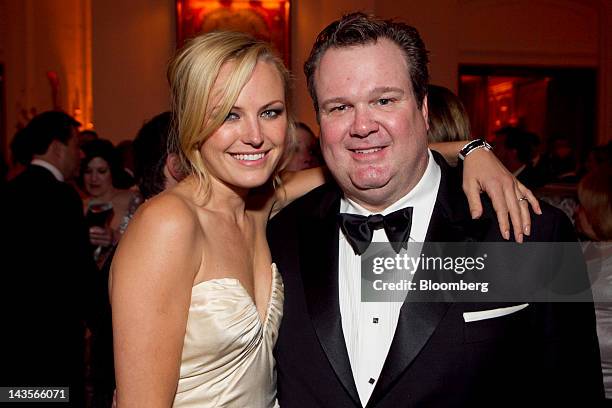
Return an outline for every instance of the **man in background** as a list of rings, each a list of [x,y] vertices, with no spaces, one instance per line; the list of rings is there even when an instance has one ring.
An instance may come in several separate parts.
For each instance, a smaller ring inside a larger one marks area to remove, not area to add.
[[[546,182],[546,178],[544,174],[536,169],[533,164],[533,159],[539,142],[539,138],[536,134],[514,127],[504,127],[495,132],[495,150],[500,160],[516,178],[527,187],[531,189],[542,187]]]
[[[80,124],[65,112],[49,111],[35,116],[24,130],[22,137],[27,137],[32,153],[32,160],[29,166],[5,187],[0,212],[5,240],[2,273],[2,299],[3,345],[0,360],[1,386],[56,386],[69,387],[70,406],[80,407],[84,405],[84,340],[85,320],[90,310],[88,302],[91,298],[90,284],[96,267],[90,255],[88,234],[83,214],[82,202],[78,194],[68,183],[78,172],[81,154],[78,143],[77,129]]]

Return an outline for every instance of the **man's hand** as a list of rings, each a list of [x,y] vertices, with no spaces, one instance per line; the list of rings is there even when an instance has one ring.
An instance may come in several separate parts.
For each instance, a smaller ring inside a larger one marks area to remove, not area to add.
[[[506,240],[510,239],[509,222],[509,216],[513,229],[516,242],[523,243],[523,235],[530,235],[531,222],[528,205],[530,205],[535,213],[542,214],[538,201],[533,194],[508,171],[492,152],[486,149],[477,149],[467,156],[464,163],[463,180],[463,188],[468,200],[472,218],[479,218],[482,214],[482,207],[480,195],[483,191],[489,196],[496,212],[501,233]]]

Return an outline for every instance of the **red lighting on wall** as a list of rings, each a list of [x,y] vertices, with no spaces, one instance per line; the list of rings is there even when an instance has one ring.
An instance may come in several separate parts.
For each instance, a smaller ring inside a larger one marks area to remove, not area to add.
[[[262,40],[270,42],[276,47],[288,66],[290,49],[289,32],[289,22],[290,0],[269,0],[265,1],[243,0],[177,0],[177,42],[179,47],[188,39],[193,37],[202,32],[208,32],[218,30],[226,30],[246,32]]]

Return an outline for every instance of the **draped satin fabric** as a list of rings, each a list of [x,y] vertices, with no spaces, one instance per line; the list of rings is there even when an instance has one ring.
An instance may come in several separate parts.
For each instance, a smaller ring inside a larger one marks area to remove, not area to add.
[[[235,407],[274,407],[276,399],[276,376],[272,351],[278,335],[278,330],[282,316],[284,295],[282,279],[275,265],[272,263],[272,286],[265,319],[262,321],[253,300],[238,280],[233,278],[222,278],[201,282],[193,287],[188,319],[184,343],[177,391],[173,406],[178,408]]]

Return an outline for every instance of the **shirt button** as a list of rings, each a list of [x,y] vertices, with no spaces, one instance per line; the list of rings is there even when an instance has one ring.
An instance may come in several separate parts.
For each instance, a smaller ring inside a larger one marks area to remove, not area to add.
[[[374,317],[372,321],[374,324],[378,324],[379,320],[379,319],[378,317]]]
[[[375,383],[375,379],[374,378],[370,378],[368,381],[369,384],[373,384]]]

